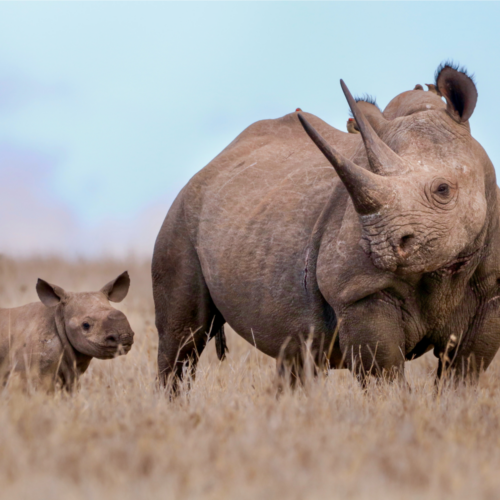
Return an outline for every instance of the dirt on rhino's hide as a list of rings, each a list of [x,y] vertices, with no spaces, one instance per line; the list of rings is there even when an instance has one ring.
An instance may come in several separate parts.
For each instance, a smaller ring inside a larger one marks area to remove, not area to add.
[[[164,383],[170,375],[181,377],[184,362],[193,357],[193,367],[211,336],[223,337],[223,324],[227,321],[236,332],[261,351],[277,359],[279,369],[293,361],[300,365],[305,340],[310,339],[317,364],[352,368],[362,379],[365,374],[403,376],[404,361],[421,355],[432,348],[440,360],[439,375],[447,362],[457,375],[476,374],[490,364],[500,344],[500,271],[498,190],[493,166],[482,146],[471,136],[469,122],[477,101],[476,85],[464,70],[445,64],[436,71],[436,84],[446,103],[435,93],[417,89],[400,94],[389,103],[383,113],[372,103],[355,101],[342,81],[342,86],[361,134],[348,134],[335,129],[313,115],[301,112],[252,124],[184,187],[169,211],[157,239],[152,266],[153,286],[159,342],[158,361],[160,378]]]

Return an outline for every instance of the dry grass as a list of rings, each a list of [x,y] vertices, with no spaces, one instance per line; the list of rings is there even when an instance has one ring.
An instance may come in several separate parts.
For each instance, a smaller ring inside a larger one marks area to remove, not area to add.
[[[448,388],[437,398],[432,382],[436,364],[432,356],[406,365],[412,391],[390,384],[373,385],[365,395],[347,372],[336,372],[312,382],[306,391],[287,392],[277,401],[273,392],[274,363],[231,332],[228,337],[230,352],[225,363],[219,364],[212,344],[203,355],[192,390],[172,402],[155,390],[156,338],[148,263],[86,262],[71,263],[55,260],[12,261],[4,258],[0,260],[0,305],[7,307],[35,300],[34,285],[38,276],[72,290],[96,289],[128,267],[133,290],[122,306],[136,333],[136,343],[130,355],[111,361],[93,361],[77,393],[70,395],[23,391],[8,386],[0,392],[0,498],[132,499],[145,498],[274,499],[359,498],[363,499],[440,498],[498,498],[500,494],[500,447],[499,438],[500,408],[500,364],[497,359],[476,387]]]

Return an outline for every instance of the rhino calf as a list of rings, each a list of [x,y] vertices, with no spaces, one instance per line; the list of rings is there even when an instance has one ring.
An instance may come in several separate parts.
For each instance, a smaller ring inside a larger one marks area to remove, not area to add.
[[[70,293],[39,278],[36,287],[37,293],[41,301],[10,309],[0,309],[0,364],[6,373],[13,371],[35,373],[42,380],[47,381],[51,384],[59,383],[64,387],[71,388],[78,378],[87,369],[92,358],[107,359],[130,352],[134,334],[125,315],[111,306],[108,301],[117,302],[123,301],[128,292],[131,281],[126,271],[97,292]]]

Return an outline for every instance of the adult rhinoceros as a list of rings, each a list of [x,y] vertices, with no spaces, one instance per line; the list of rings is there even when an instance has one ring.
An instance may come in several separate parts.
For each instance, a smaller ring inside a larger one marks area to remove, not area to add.
[[[434,93],[419,89],[402,93],[392,100],[383,113],[372,103],[355,101],[342,81],[342,87],[362,135],[344,134],[309,113],[295,113],[251,125],[185,186],[170,209],[156,241],[152,269],[157,328],[159,333],[159,376],[164,382],[170,374],[180,376],[186,359],[200,355],[210,337],[228,322],[242,337],[268,355],[285,362],[300,361],[305,339],[311,338],[316,361],[355,368],[358,374],[403,374],[404,360],[418,357],[433,347],[443,370],[443,354],[456,336],[455,347],[447,358],[460,375],[488,367],[500,344],[499,229],[498,192],[493,165],[479,143],[471,135],[468,121],[477,103],[477,89],[465,71],[444,63],[436,72],[436,86],[446,99],[446,104]]]

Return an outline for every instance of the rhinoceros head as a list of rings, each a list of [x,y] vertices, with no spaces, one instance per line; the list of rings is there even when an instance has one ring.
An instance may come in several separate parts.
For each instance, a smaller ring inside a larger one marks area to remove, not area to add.
[[[125,272],[107,284],[98,292],[69,293],[58,286],[49,284],[43,280],[39,279],[36,287],[38,295],[43,304],[49,307],[61,306],[64,319],[64,327],[67,338],[75,350],[85,355],[102,359],[108,359],[120,354],[127,353],[131,349],[134,334],[125,315],[120,311],[112,307],[108,301],[119,302],[123,300],[127,294],[130,284],[129,273]]]
[[[303,117],[298,115],[306,131],[334,167],[348,191],[362,226],[361,245],[376,267],[388,271],[404,273],[432,272],[440,269],[452,273],[461,269],[478,249],[480,236],[485,225],[487,207],[485,189],[485,165],[491,165],[482,147],[471,137],[468,122],[477,101],[477,91],[471,77],[446,64],[437,74],[436,85],[447,101],[446,105],[437,95],[417,89],[400,95],[389,106],[394,119],[388,120],[380,113],[376,133],[342,80],[341,84],[363,138],[365,152],[351,161],[330,147]]]

